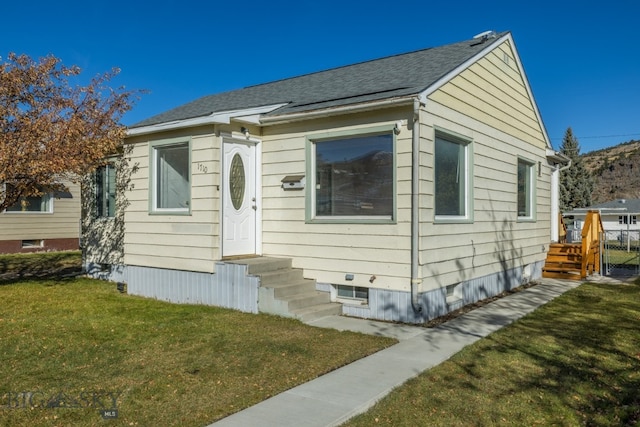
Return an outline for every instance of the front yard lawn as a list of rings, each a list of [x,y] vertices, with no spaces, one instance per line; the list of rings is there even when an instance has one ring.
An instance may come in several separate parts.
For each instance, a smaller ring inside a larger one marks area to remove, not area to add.
[[[171,304],[119,293],[113,283],[78,278],[63,280],[32,280],[0,285],[0,379],[0,425],[15,426],[61,425],[86,426],[100,425],[119,426],[204,426],[214,421],[395,343],[392,339],[311,327],[294,320],[268,315],[254,315],[213,307]]]

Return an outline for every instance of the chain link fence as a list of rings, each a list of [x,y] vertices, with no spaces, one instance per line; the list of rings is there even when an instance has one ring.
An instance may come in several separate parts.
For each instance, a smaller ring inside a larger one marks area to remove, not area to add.
[[[609,276],[619,276],[636,275],[640,273],[640,230],[609,230],[604,232],[601,240],[602,244],[602,274]]]

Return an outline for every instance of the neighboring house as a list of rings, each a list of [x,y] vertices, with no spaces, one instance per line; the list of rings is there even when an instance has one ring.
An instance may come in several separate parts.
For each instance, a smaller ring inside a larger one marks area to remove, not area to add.
[[[594,205],[584,208],[579,208],[563,214],[565,218],[573,219],[573,229],[578,231],[582,229],[587,212],[593,210],[600,212],[603,228],[608,235],[607,240],[617,240],[627,242],[630,240],[639,240],[640,223],[638,221],[640,218],[640,199],[618,199]],[[575,241],[578,237],[574,232],[571,239]]]
[[[46,193],[41,196],[24,198],[19,202],[0,214],[0,253],[17,253],[43,251],[70,250],[77,250],[79,246],[79,227],[81,214],[80,203],[80,186],[68,182],[69,191],[62,193]]]
[[[127,282],[129,293],[172,301],[219,305],[252,312],[263,311],[305,318],[311,311],[307,287],[312,285],[314,298],[341,302],[344,315],[408,322],[421,322],[540,277],[549,244],[558,239],[558,171],[569,159],[553,151],[510,33],[487,33],[466,41],[365,62],[201,98],[131,126],[125,144],[136,167],[126,198],[121,265],[108,265],[87,255],[86,268],[100,276]],[[282,289],[287,281],[301,289]]]

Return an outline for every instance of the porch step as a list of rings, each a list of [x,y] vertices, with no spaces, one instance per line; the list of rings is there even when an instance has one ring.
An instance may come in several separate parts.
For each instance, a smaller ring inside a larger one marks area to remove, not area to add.
[[[302,269],[292,268],[292,260],[286,258],[256,257],[247,259],[229,260],[228,262],[247,265],[247,274],[260,277],[260,287],[258,291],[258,310],[262,312],[297,318],[305,322],[329,315],[342,314],[342,304],[330,302],[330,293],[316,291],[316,280],[305,278]]]
[[[557,243],[550,246],[545,263],[542,269],[542,276],[546,278],[552,278],[574,280],[581,280],[582,256],[582,248],[580,243]]]
[[[338,315],[342,314],[342,305],[337,303],[329,303],[327,304],[321,304],[308,307],[300,309],[294,310],[294,316],[302,321],[302,322],[307,323],[320,318],[333,315]]]

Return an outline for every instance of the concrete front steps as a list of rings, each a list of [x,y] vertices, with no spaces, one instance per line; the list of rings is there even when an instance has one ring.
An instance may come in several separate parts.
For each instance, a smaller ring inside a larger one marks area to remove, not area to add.
[[[256,257],[233,261],[235,263],[247,265],[247,274],[260,277],[260,287],[258,291],[258,311],[267,313],[296,318],[304,322],[308,322],[331,315],[338,315],[342,313],[342,304],[330,302],[330,294],[326,292],[320,292],[316,290],[316,280],[304,278],[302,269],[292,269],[292,260],[285,258]]]

